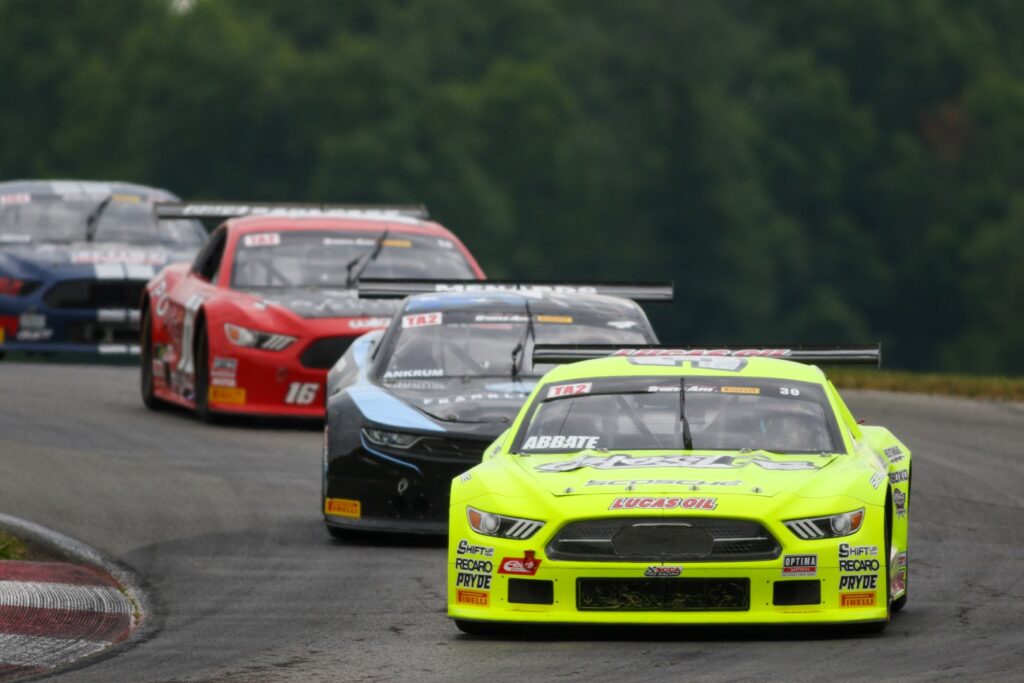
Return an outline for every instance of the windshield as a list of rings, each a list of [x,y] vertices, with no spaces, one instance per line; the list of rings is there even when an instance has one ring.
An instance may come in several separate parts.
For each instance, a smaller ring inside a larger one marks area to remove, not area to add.
[[[269,288],[286,287],[347,288],[348,264],[359,258],[369,259],[381,234],[347,231],[310,230],[250,233],[244,235],[237,241],[231,285],[237,288]],[[366,266],[361,277],[399,279],[475,279],[476,275],[454,243],[449,239],[392,233],[383,240],[381,252]]]
[[[527,314],[509,312],[489,313],[460,311],[436,311],[404,315],[397,330],[392,352],[382,375],[383,381],[417,378],[488,376],[511,376],[514,361],[521,357],[519,375],[538,377],[550,366],[532,366],[529,360],[533,344],[578,343],[640,344],[649,342],[639,323],[632,329],[618,329],[599,319],[582,318],[575,314],[555,315],[534,314],[531,340]],[[528,346],[514,357],[513,352],[525,339]]]
[[[541,390],[533,412],[518,436],[519,452],[563,452],[590,448],[616,450],[762,450],[786,453],[837,452],[841,440],[822,388],[806,382],[710,377],[662,377],[622,378],[545,385]],[[683,402],[680,393],[681,382],[686,388]]]
[[[86,195],[63,196],[57,195],[19,193],[0,196],[0,243],[66,243],[86,241],[88,236],[87,218],[109,195],[111,199],[97,217],[93,230],[93,242],[115,242],[142,245],[175,245],[190,248],[199,247],[207,237],[200,223],[193,220],[156,220],[153,214],[151,199],[138,194]]]

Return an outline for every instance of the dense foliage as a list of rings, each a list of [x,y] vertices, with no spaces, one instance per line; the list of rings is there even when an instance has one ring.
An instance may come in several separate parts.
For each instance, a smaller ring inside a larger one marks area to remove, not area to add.
[[[165,186],[188,198],[427,202],[434,216],[464,237],[491,275],[572,279],[675,279],[679,298],[672,307],[652,312],[665,340],[689,343],[768,341],[884,341],[888,366],[1024,374],[1024,153],[1024,6],[1008,1],[917,0],[747,1],[610,0],[376,0],[361,2],[310,0],[67,0],[2,0],[0,12],[0,177],[122,178]]]

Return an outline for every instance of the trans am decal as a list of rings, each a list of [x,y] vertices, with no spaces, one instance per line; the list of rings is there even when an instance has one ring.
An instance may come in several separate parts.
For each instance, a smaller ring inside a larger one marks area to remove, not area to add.
[[[534,467],[539,472],[564,472],[587,468],[606,470],[642,468],[675,467],[721,469],[731,469],[740,468],[753,464],[767,470],[781,470],[786,471],[819,469],[812,461],[777,461],[769,458],[756,456],[711,455],[677,456],[652,456],[634,457],[627,454],[617,454],[608,456],[587,456],[568,461],[547,463]]]

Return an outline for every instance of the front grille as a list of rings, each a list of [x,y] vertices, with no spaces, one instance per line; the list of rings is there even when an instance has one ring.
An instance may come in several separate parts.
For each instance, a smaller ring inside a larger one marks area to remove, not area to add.
[[[351,336],[337,336],[318,339],[311,343],[302,353],[300,357],[300,363],[305,367],[315,369],[330,369],[345,352],[355,338]]]
[[[138,322],[71,322],[65,326],[68,342],[85,344],[102,343],[138,344],[139,340],[139,327]]]
[[[482,460],[483,453],[489,442],[463,439],[424,437],[414,445],[413,449],[426,455],[442,459],[456,459],[462,461],[478,462]]]
[[[581,578],[577,580],[577,609],[581,611],[665,611],[678,612],[701,611],[749,611],[749,580],[745,578],[705,579],[701,578],[657,579],[627,579]]]
[[[43,298],[46,305],[53,308],[84,309],[138,309],[146,280],[74,280],[57,283],[45,293]]]
[[[563,527],[548,544],[546,552],[551,559],[573,561],[670,561],[677,562],[770,560],[777,558],[782,548],[772,535],[761,525],[753,521],[715,518],[608,518],[572,522]]]

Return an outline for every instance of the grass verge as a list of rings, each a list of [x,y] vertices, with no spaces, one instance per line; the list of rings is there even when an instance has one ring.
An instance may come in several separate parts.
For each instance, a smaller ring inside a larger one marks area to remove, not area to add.
[[[11,535],[5,531],[0,530],[0,560],[20,560],[25,559],[29,552],[28,546],[21,540]]]
[[[825,370],[837,389],[872,389],[890,391],[957,396],[1003,400],[1024,401],[1024,378],[1014,378],[981,376],[854,369]]]

